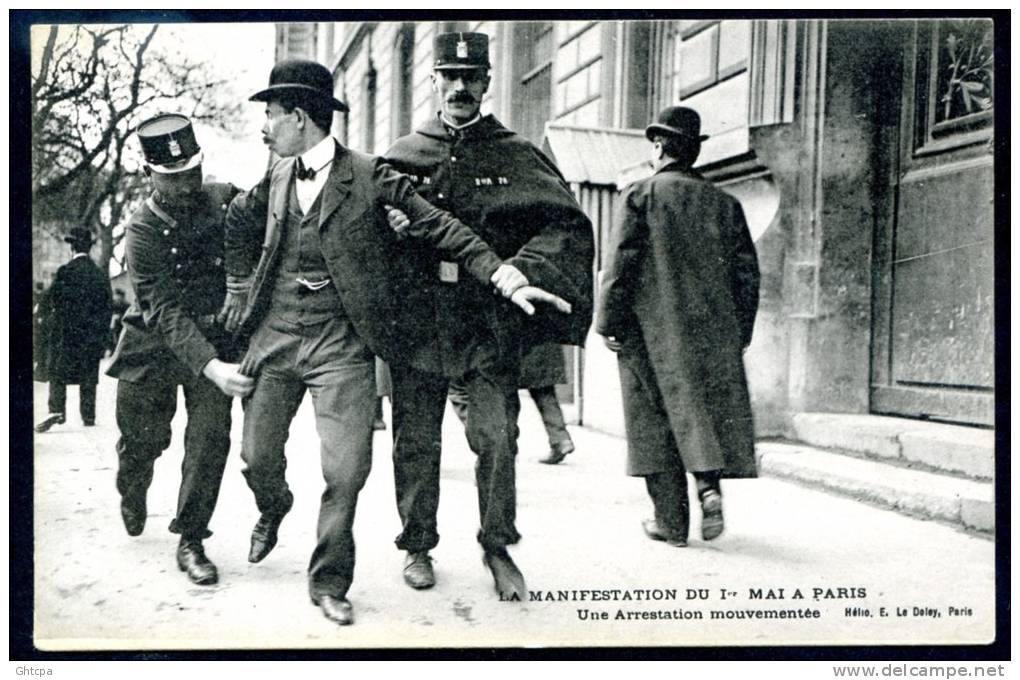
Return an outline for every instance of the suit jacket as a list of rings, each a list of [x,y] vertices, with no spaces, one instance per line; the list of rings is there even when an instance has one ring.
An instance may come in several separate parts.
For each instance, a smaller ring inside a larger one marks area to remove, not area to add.
[[[597,311],[596,331],[605,336],[615,336],[624,343],[619,361],[650,361],[678,447],[696,458],[700,451],[721,450],[730,476],[754,476],[752,417],[741,352],[750,343],[758,302],[759,273],[755,249],[739,202],[697,175],[674,164],[665,167],[651,177],[631,184],[624,196],[609,241]],[[631,468],[639,470],[641,461],[631,461]]]
[[[554,164],[539,149],[489,115],[454,135],[435,116],[417,131],[397,140],[385,156],[398,170],[410,174],[423,198],[468,223],[495,252],[524,273],[532,284],[563,297],[574,308],[569,316],[539,305],[535,316],[528,317],[507,301],[493,300],[492,295],[465,276],[453,283],[442,278],[438,255],[411,242],[403,243],[415,265],[418,279],[424,284],[411,293],[417,296],[415,305],[429,310],[428,318],[440,340],[432,345],[431,356],[419,356],[418,367],[456,377],[471,367],[469,363],[477,345],[493,337],[502,344],[501,353],[526,353],[532,346],[545,343],[584,344],[592,318],[594,240],[591,224]]]
[[[425,341],[417,310],[407,303],[405,292],[417,285],[410,263],[403,259],[396,235],[387,223],[383,205],[392,205],[403,210],[421,231],[420,238],[459,263],[485,286],[502,260],[464,224],[418,197],[410,180],[376,157],[362,154],[336,144],[334,159],[320,198],[320,242],[326,265],[343,306],[342,311],[371,350],[388,362],[406,362],[416,346]],[[279,263],[282,225],[286,217],[290,186],[295,177],[296,157],[279,159],[256,187],[234,199],[227,214],[226,257],[228,274],[234,279],[252,278],[241,332],[252,332],[266,313],[271,298],[273,277]]]
[[[176,380],[198,375],[213,357],[233,362],[238,359],[239,346],[214,319],[221,308],[225,297],[224,241],[224,218],[228,205],[239,189],[229,184],[203,184],[201,196],[190,209],[166,213],[151,196],[132,216],[127,226],[125,260],[135,299],[122,318],[123,330],[107,374],[119,379],[133,382],[166,377]]]
[[[39,305],[40,331],[45,338],[40,351],[40,366],[36,373],[36,380],[56,380],[67,384],[94,383],[98,380],[98,365],[105,347],[105,338],[110,318],[111,296],[109,280],[88,256],[76,257],[58,269],[51,287],[44,295]]]

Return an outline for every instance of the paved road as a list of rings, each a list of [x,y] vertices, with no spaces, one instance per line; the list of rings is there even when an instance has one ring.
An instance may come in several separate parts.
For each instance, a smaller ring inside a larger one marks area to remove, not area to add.
[[[498,602],[474,539],[477,514],[471,455],[459,424],[449,411],[445,431],[439,547],[434,551],[438,582],[432,591],[411,591],[401,580],[402,556],[391,543],[399,528],[394,504],[389,432],[377,433],[372,473],[361,497],[355,529],[359,560],[351,597],[357,624],[339,629],[308,602],[305,577],[322,485],[311,407],[306,399],[290,431],[288,478],[297,496],[275,552],[260,565],[247,563],[248,535],[258,515],[239,468],[240,405],[235,405],[234,443],[206,551],[221,570],[219,586],[195,587],[176,569],[176,537],[165,531],[174,510],[182,451],[180,435],[157,465],[145,534],[132,539],[122,530],[115,487],[114,381],[104,378],[99,387],[99,426],[85,429],[76,421],[76,388],[69,393],[70,422],[35,438],[36,644],[45,649],[420,647],[647,645],[741,645],[933,642],[983,642],[992,639],[994,622],[994,543],[932,522],[921,521],[773,479],[725,481],[727,533],[710,545],[697,540],[683,550],[646,540],[639,522],[651,512],[641,480],[623,475],[624,441],[583,428],[572,429],[579,450],[558,467],[534,462],[546,450],[540,420],[528,397],[523,398],[521,453],[518,463],[519,529],[525,538],[512,551],[537,599],[524,603]],[[36,386],[36,416],[45,409],[45,386]],[[179,413],[174,433],[184,429]]]

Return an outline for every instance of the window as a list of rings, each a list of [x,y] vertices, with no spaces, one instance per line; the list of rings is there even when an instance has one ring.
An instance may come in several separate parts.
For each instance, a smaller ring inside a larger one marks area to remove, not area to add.
[[[990,135],[994,103],[994,80],[993,24],[990,20],[965,19],[922,22],[918,32],[916,75],[916,132],[915,147],[922,153],[983,141]]]
[[[602,59],[601,33],[598,23],[584,21],[558,22],[556,31],[558,48],[556,57],[557,75],[555,111],[557,120],[584,126],[597,126],[599,122],[599,100],[601,93]]]
[[[551,114],[552,66],[554,31],[552,22],[523,22],[514,27],[515,66],[514,71],[518,91],[512,95],[512,122],[521,134],[535,144],[541,144],[545,124]]]
[[[750,49],[750,21],[679,21],[671,23],[668,29],[666,44],[668,88],[671,102],[680,101],[727,79],[746,71]]]

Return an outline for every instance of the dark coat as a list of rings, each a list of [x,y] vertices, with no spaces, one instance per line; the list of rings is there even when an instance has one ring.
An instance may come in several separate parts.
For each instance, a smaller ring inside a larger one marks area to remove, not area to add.
[[[57,381],[67,384],[95,384],[98,380],[98,365],[104,351],[111,310],[111,290],[108,278],[88,256],[76,257],[58,269],[51,287],[43,296],[38,308],[39,330],[43,337],[39,346],[36,379]]]
[[[565,364],[564,350],[561,345],[554,343],[545,343],[533,347],[525,354],[520,367],[520,374],[518,385],[523,388],[547,387],[567,383]]]
[[[137,382],[162,376],[181,381],[189,374],[197,376],[212,358],[237,362],[240,348],[215,319],[225,299],[224,218],[230,202],[239,190],[231,184],[203,184],[201,197],[191,210],[166,213],[151,196],[131,217],[125,235],[125,261],[135,299],[122,318],[123,329],[108,374],[121,380]]]
[[[528,317],[506,300],[494,299],[491,291],[461,275],[455,283],[440,280],[440,256],[413,241],[404,244],[416,266],[416,278],[422,285],[411,291],[414,306],[427,310],[439,342],[432,345],[429,353],[416,355],[416,368],[455,377],[463,374],[478,343],[489,336],[511,344],[502,351],[525,352],[533,345],[550,342],[583,345],[591,322],[594,243],[591,224],[553,163],[533,145],[488,115],[453,137],[436,116],[416,132],[398,139],[385,156],[397,169],[410,175],[420,195],[436,206],[448,210],[473,229],[502,258],[519,269],[531,283],[565,298],[574,308],[569,316],[540,306],[534,317]]]
[[[322,190],[319,228],[322,252],[345,315],[374,354],[389,362],[404,362],[426,338],[416,315],[421,312],[408,303],[404,292],[418,285],[405,253],[398,247],[398,238],[386,220],[384,205],[393,205],[404,211],[422,230],[421,239],[460,263],[479,281],[487,283],[501,261],[471,230],[448,214],[438,210],[417,196],[409,179],[378,159],[337,145],[330,174]],[[277,162],[256,188],[239,195],[230,206],[227,218],[227,269],[232,278],[252,278],[243,327],[251,333],[266,313],[272,290],[272,279],[281,251],[281,218],[287,214],[287,203],[297,158],[284,158]]]
[[[672,165],[630,186],[621,202],[620,213],[611,234],[598,309],[597,333],[614,336],[626,344],[641,343],[632,357],[646,355],[654,373],[677,445],[685,456],[724,459],[729,476],[755,476],[752,417],[742,354],[751,339],[758,302],[759,274],[755,250],[739,202],[694,173]],[[631,471],[641,468],[644,452],[631,450]]]

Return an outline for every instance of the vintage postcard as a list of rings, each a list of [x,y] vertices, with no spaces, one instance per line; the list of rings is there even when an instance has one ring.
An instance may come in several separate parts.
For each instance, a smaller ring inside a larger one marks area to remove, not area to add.
[[[997,503],[996,395],[996,247],[1006,228],[994,200],[1008,151],[997,139],[996,97],[1007,77],[996,40],[1007,34],[1008,16],[864,19],[818,16],[698,15],[406,18],[334,11],[305,16],[165,14],[35,17],[27,27],[31,134],[32,427],[32,516],[31,645],[37,652],[198,650],[686,648],[988,646],[997,640]]]

